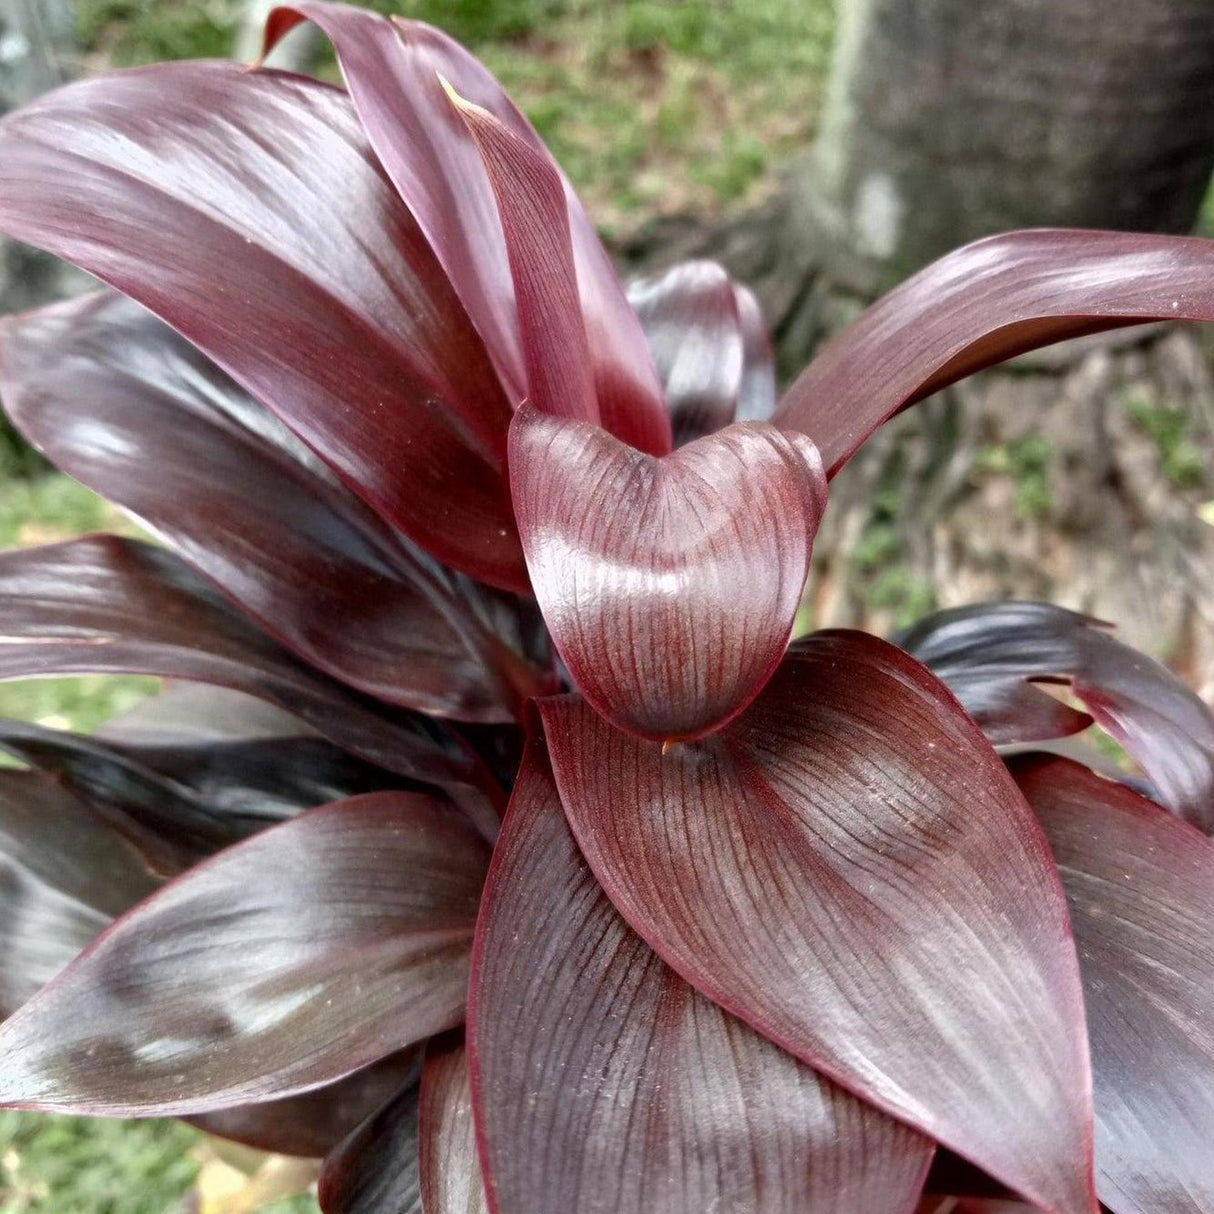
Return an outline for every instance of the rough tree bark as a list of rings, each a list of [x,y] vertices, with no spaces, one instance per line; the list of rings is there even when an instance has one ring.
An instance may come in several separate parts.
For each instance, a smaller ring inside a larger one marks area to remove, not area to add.
[[[783,368],[791,374],[808,360],[816,344],[876,294],[948,249],[985,234],[1016,227],[1054,225],[1181,232],[1191,230],[1214,167],[1214,0],[840,0],[840,27],[827,99],[814,148],[787,173],[784,189],[760,208],[713,227],[670,221],[643,231],[625,253],[646,266],[688,255],[716,256],[757,288],[776,334]],[[1214,692],[1214,529],[1202,508],[1214,494],[1210,364],[1196,335],[1128,333],[1023,361],[1009,372],[980,376],[901,418],[835,481],[816,586],[819,621],[884,627],[933,599],[943,605],[999,595],[1048,597],[1125,623],[1131,636],[1166,655]]]

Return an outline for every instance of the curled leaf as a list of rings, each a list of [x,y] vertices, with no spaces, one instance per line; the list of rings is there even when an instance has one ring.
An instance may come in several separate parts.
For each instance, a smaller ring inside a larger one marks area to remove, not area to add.
[[[1166,667],[1116,639],[1091,618],[1044,603],[1005,603],[976,605],[944,611],[923,619],[899,637],[899,642],[943,679],[995,744],[1041,741],[1078,732],[1094,719],[1141,765],[1162,804],[1209,832],[1214,829],[1214,716],[1202,701]],[[1033,686],[1034,682],[1067,683],[1092,716],[1088,717]]]
[[[809,567],[812,543],[825,502],[825,483],[815,448],[805,440],[757,423],[735,425],[657,459],[630,448],[596,426],[545,415],[524,405],[511,427],[510,464],[515,507],[536,595],[556,646],[577,685],[594,707],[626,730],[659,739],[696,737],[736,716],[757,693],[784,653]]]
[[[1214,321],[1214,242],[1203,239],[1100,231],[1038,229],[1013,232],[982,239],[946,255],[889,292],[824,347],[783,396],[774,419],[778,425],[800,429],[816,441],[831,477],[878,427],[898,411],[975,372],[1036,348],[1083,335],[1156,320]]]
[[[664,387],[676,445],[681,445],[728,425],[735,420],[768,420],[776,402],[772,351],[757,303],[750,292],[736,284],[722,267],[711,261],[690,261],[675,265],[664,273],[630,283],[627,295],[640,318]]]

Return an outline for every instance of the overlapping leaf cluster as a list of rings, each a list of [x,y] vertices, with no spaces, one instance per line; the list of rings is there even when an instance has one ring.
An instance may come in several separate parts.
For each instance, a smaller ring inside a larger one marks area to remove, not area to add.
[[[0,123],[0,228],[90,270],[102,292],[0,323],[0,394],[15,423],[56,465],[133,513],[160,544],[98,536],[0,556],[0,677],[115,670],[163,675],[173,687],[90,738],[6,721],[0,743],[29,766],[0,773],[1,940],[0,1100],[16,1107],[127,1116],[170,1113],[267,1149],[327,1156],[319,1194],[328,1214],[647,1212],[933,1214],[1035,1208],[1061,1214],[1214,1211],[1214,842],[1214,720],[1190,691],[1086,617],[1038,604],[943,612],[892,643],[846,631],[789,642],[831,476],[888,417],[961,376],[1048,341],[1158,318],[1214,319],[1214,245],[1190,240],[1085,232],[1021,232],[961,249],[890,294],[829,345],[779,401],[756,301],[715,265],[685,264],[624,292],[578,200],[530,127],[482,66],[435,29],[311,0],[271,14],[266,44],[307,19],[335,43],[347,87],[215,62],[149,67],[68,86]],[[1143,769],[1137,788],[1055,754],[1001,756],[994,747],[1077,734],[1095,720]]]

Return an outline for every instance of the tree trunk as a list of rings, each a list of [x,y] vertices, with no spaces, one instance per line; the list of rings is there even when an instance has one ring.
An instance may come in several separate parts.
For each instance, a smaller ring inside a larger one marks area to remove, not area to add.
[[[815,233],[832,276],[866,294],[878,292],[959,244],[999,231],[1042,224],[1165,232],[1190,231],[1214,169],[1214,4],[1207,0],[844,0],[827,101],[815,147],[795,179],[793,223]]]
[[[970,239],[1014,227],[1073,226],[1184,232],[1192,228],[1214,167],[1214,0],[840,0],[840,26],[826,105],[814,147],[788,174],[782,192],[760,208],[713,227],[667,221],[641,233],[625,253],[646,267],[685,256],[715,256],[757,289],[776,337],[782,369],[790,376],[808,361],[817,343],[881,291],[927,262]],[[1214,693],[1214,395],[1208,351],[1194,333],[1127,332],[1028,357],[1015,367],[961,384],[888,425],[834,481],[813,584],[817,622],[886,629],[928,608],[997,597],[1044,597],[1105,616]]]

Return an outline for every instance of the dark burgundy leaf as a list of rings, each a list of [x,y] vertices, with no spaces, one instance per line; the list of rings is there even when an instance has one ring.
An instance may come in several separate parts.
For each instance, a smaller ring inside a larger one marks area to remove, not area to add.
[[[160,315],[277,414],[383,515],[441,561],[494,585],[525,589],[526,581],[504,480],[505,431],[511,411],[480,341],[424,237],[382,170],[343,91],[298,78],[221,63],[177,63],[136,69],[72,84],[26,106],[0,122],[0,230],[81,266]]]
[[[296,457],[298,440],[186,341],[134,302],[106,291],[0,322],[0,393],[13,422],[52,463],[138,517],[289,648],[320,668],[378,697],[428,713],[477,721],[509,721],[515,698],[528,690],[523,662],[489,631],[484,594],[407,544],[369,508],[312,464]]]
[[[415,1048],[391,1056],[332,1084],[286,1099],[234,1107],[185,1119],[205,1132],[245,1144],[262,1151],[313,1158],[326,1155],[402,1089],[416,1089],[419,1055]]]
[[[92,736],[120,746],[144,748],[188,746],[319,735],[301,719],[259,698],[220,686],[186,682],[167,685],[157,694],[145,697],[130,708],[102,723]]]
[[[301,19],[313,20],[334,43],[349,90],[373,146],[429,241],[475,325],[514,404],[529,394],[511,272],[493,192],[476,148],[443,91],[439,77],[449,82],[458,94],[487,111],[557,172],[543,143],[484,66],[445,34],[423,23],[381,16],[345,5],[307,2],[273,10],[266,28],[266,51]],[[595,393],[600,403],[603,424],[623,440],[656,455],[670,450],[670,429],[646,343],[598,237],[567,180],[559,176],[575,260],[579,296],[571,304],[585,326]]]
[[[416,1083],[403,1087],[395,1097],[369,1118],[327,1156],[318,1183],[318,1198],[323,1214],[423,1214],[419,1174],[418,1087]]]
[[[130,847],[87,805],[56,781],[40,773],[0,770],[0,1017],[8,1017],[66,965],[121,912],[155,890],[157,882]]]
[[[461,1040],[448,1038],[433,1039],[427,1046],[420,1091],[419,1128],[419,1167],[422,1204],[426,1214],[489,1214],[476,1148],[467,1053]]]
[[[515,290],[520,338],[528,384],[527,398],[536,408],[554,416],[599,423],[600,409],[587,338],[578,303],[578,284],[560,171],[546,154],[516,135],[487,111],[461,97],[444,81],[451,101],[475,142],[492,185],[502,223]]]
[[[705,741],[668,748],[617,732],[575,696],[541,702],[561,799],[586,859],[623,916],[673,968],[705,994],[844,1086],[934,1137],[1023,1195],[1057,1214],[1086,1214],[1093,1209],[1089,1073],[1078,972],[1061,889],[1042,833],[997,755],[943,685],[905,653],[871,636],[828,632],[798,643],[750,710],[723,732]]]
[[[913,1210],[934,1144],[835,1086],[697,993],[664,964],[622,920],[587,869],[566,823],[543,745],[529,746],[498,846],[478,923],[469,1013],[476,1108],[494,1214],[677,1214],[719,1210],[740,1214],[860,1214],[904,1214]]]
[[[161,548],[106,535],[0,554],[0,680],[64,673],[135,672],[215,683],[257,695],[296,715],[340,745],[381,766],[446,789],[471,813],[488,826],[496,786],[475,755],[450,729],[418,714],[382,705],[306,667],[228,607],[189,567]]]
[[[1067,760],[1044,756],[1013,760],[1012,770],[1045,828],[1066,888],[1084,982],[1095,1091],[1097,1187],[1102,1201],[1117,1214],[1201,1214],[1214,1208],[1214,1156],[1210,1141],[1214,1105],[1214,843],[1146,799]]]
[[[1034,1214],[1034,1208],[1019,1202],[1010,1200],[964,1197],[958,1198],[932,1195],[924,1197],[917,1209],[916,1214]]]
[[[160,876],[172,876],[216,851],[304,809],[362,793],[414,786],[389,771],[360,761],[319,737],[294,737],[181,746],[135,747],[0,717],[0,748],[37,768],[57,776],[100,811],[113,828],[126,837]]]
[[[263,826],[327,802],[368,792],[411,787],[407,780],[387,770],[365,763],[320,737],[287,737],[198,745],[142,747],[111,743],[108,750],[135,764],[153,770],[214,812]]]
[[[1163,804],[1207,831],[1214,830],[1214,718],[1204,703],[1168,669],[1105,632],[1096,620],[1044,603],[977,604],[925,617],[897,640],[945,681],[995,744],[1023,743],[1060,737],[1083,729],[1093,718],[1141,765]],[[1092,715],[1087,717],[1031,685],[1033,681],[1067,683]]]
[[[748,288],[735,283],[735,295],[743,339],[743,373],[736,416],[738,421],[769,421],[772,417],[777,406],[775,356],[767,325],[756,297]]]
[[[728,426],[738,415],[748,420],[766,420],[774,409],[774,375],[770,344],[753,295],[736,285],[720,265],[708,261],[691,261],[678,264],[662,274],[630,283],[628,296],[640,319],[664,385],[676,446]]]
[[[883,422],[905,407],[974,372],[1033,349],[1089,333],[1157,320],[1214,320],[1214,242],[1201,239],[1112,232],[1046,229],[1014,232],[983,239],[946,255],[891,291],[824,347],[784,396],[774,417],[778,424],[804,431],[820,446],[829,474],[833,475]]]
[[[813,540],[825,501],[825,483],[813,444],[758,423],[731,426],[658,460],[630,448],[598,427],[544,415],[527,404],[516,413],[511,433],[510,462],[515,505],[535,591],[557,648],[579,688],[596,708],[624,728],[650,738],[698,737],[730,719],[757,694],[786,647],[808,570]]]
[[[287,1097],[336,1080],[462,1020],[473,925],[489,849],[474,828],[440,802],[414,793],[375,793],[314,810],[246,840],[195,867],[125,914],[79,958],[0,1028],[0,1101],[10,1106],[120,1116],[204,1113],[238,1104]]]

